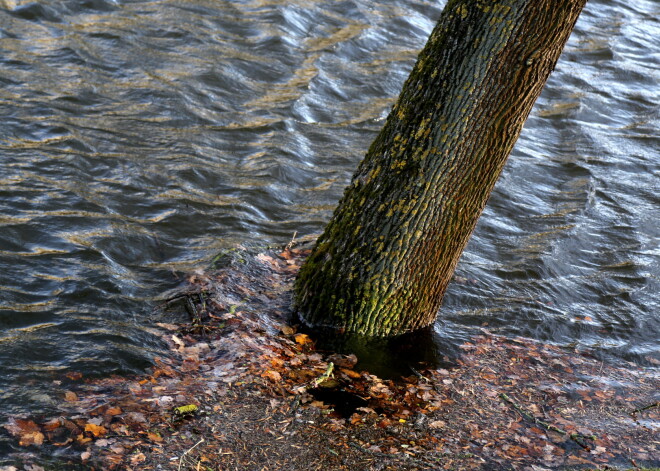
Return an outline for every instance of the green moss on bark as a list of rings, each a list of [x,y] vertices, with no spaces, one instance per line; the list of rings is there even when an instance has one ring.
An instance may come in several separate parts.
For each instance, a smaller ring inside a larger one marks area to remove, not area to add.
[[[421,54],[384,126],[358,168],[332,218],[299,275],[295,287],[295,307],[302,319],[311,325],[374,336],[396,335],[428,325],[434,320],[453,270],[525,121],[555,63],[586,0],[450,0]]]

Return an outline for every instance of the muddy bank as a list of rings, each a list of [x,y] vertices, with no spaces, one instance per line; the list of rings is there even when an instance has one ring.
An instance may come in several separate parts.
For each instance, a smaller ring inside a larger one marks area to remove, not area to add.
[[[153,326],[171,348],[168,356],[156,359],[154,367],[142,376],[88,380],[72,372],[61,383],[61,413],[52,417],[14,417],[4,424],[3,432],[14,443],[10,455],[0,459],[0,470],[26,469],[207,470],[357,469],[364,470],[433,469],[601,469],[660,466],[659,408],[660,374],[628,364],[609,365],[585,355],[523,339],[509,339],[485,332],[460,347],[461,353],[454,361],[455,367],[426,369],[397,380],[385,380],[359,368],[356,356],[317,351],[311,338],[287,324],[291,284],[306,250],[295,249],[254,254],[239,251],[219,262],[220,268],[192,275],[185,291],[172,296],[161,308],[186,309],[191,322]]]

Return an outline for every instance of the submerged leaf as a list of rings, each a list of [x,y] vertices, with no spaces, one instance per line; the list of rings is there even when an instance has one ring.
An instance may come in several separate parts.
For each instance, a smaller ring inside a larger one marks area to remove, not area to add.
[[[90,432],[96,437],[98,437],[103,435],[108,431],[105,427],[91,423],[87,423],[85,426],[85,430],[86,432]]]
[[[279,382],[282,380],[281,375],[277,371],[271,370],[266,370],[262,375],[262,376],[266,377],[272,381],[275,382]]]

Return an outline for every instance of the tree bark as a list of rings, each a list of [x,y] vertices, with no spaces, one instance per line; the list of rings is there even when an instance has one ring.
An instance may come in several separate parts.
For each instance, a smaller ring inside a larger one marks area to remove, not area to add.
[[[372,336],[396,335],[431,324],[436,318],[443,296],[461,254],[526,119],[556,63],[586,0],[449,0],[383,128],[359,166],[333,216],[297,277],[293,307],[307,325]]]

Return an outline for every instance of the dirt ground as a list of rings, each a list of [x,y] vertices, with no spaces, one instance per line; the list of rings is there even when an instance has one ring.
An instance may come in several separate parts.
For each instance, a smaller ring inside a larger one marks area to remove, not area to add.
[[[396,380],[385,380],[360,369],[356,356],[318,351],[312,338],[287,324],[291,283],[307,250],[289,248],[252,255],[240,250],[228,257],[224,267],[189,276],[187,288],[168,299],[160,308],[187,309],[191,322],[184,324],[159,324],[153,327],[170,347],[169,355],[155,359],[154,367],[143,375],[89,380],[71,371],[61,384],[62,408],[58,416],[11,418],[3,427],[16,443],[12,455],[0,460],[0,471],[70,469],[125,470],[412,470],[439,469],[470,470],[623,469],[660,466],[660,377],[658,371],[624,363],[610,365],[587,355],[523,339],[504,338],[485,331],[460,347],[461,353],[452,368],[428,368]]]

